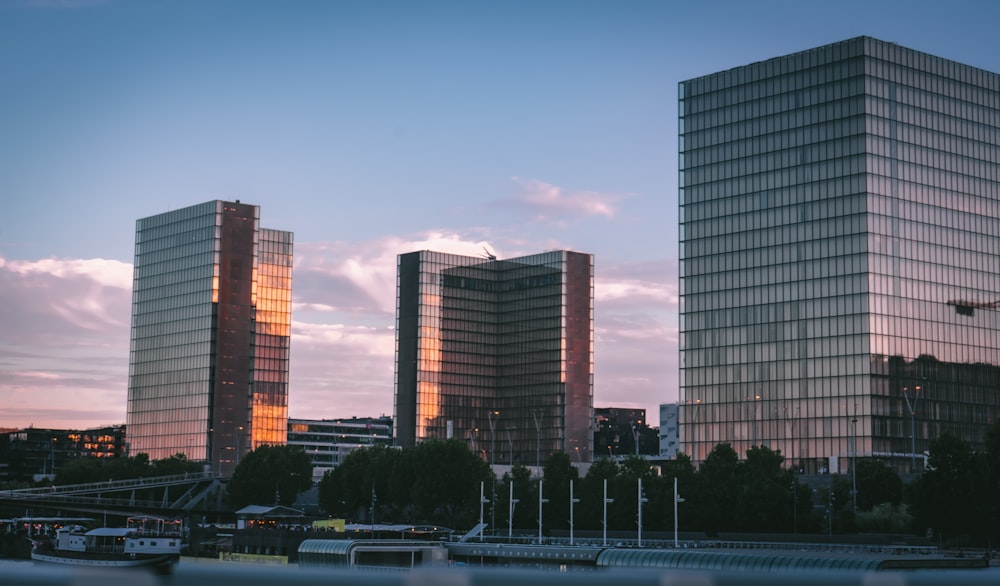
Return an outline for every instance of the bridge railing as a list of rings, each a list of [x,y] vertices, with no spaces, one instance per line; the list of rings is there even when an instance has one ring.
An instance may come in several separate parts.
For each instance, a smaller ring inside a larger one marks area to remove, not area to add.
[[[146,488],[200,480],[209,480],[223,478],[218,475],[210,472],[193,472],[181,474],[122,480],[111,480],[104,482],[85,483],[68,485],[60,485],[3,491],[0,495],[7,495],[12,498],[22,498],[36,496],[63,495],[77,493],[89,493],[103,491],[109,491],[126,490],[134,488]]]

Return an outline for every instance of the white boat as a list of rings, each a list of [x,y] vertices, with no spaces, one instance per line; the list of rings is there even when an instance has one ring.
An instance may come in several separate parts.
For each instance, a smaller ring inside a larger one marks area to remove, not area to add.
[[[40,562],[80,566],[107,567],[122,567],[145,566],[163,570],[169,569],[179,559],[183,545],[181,522],[149,517],[129,518],[125,528],[97,528],[89,530],[79,524],[59,528],[51,539],[37,538],[33,540],[31,558]]]

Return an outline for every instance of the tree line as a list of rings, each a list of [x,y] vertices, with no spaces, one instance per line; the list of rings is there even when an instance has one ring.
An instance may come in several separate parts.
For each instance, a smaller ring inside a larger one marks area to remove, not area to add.
[[[810,486],[784,465],[782,453],[760,445],[749,450],[742,461],[730,444],[718,444],[697,469],[686,454],[654,467],[642,457],[630,456],[618,461],[605,458],[594,462],[582,478],[566,453],[556,452],[547,457],[539,477],[518,463],[500,478],[493,477],[489,465],[458,440],[425,442],[405,450],[380,446],[357,450],[324,476],[319,486],[319,505],[330,515],[363,522],[430,524],[465,530],[477,524],[480,512],[480,482],[484,488],[483,516],[498,535],[509,527],[521,533],[537,530],[539,489],[546,500],[542,507],[542,528],[550,531],[569,530],[570,484],[573,483],[575,530],[602,530],[604,519],[604,486],[613,502],[606,507],[608,531],[637,531],[639,506],[638,481],[642,479],[642,530],[672,532],[674,525],[674,478],[684,501],[677,506],[679,530],[714,535],[726,532],[782,533],[887,533],[932,534],[944,542],[984,544],[1000,535],[1000,421],[987,434],[986,450],[978,452],[954,435],[944,434],[932,441],[925,471],[908,485],[885,463],[871,459],[858,460],[854,474],[830,475],[826,486]]]

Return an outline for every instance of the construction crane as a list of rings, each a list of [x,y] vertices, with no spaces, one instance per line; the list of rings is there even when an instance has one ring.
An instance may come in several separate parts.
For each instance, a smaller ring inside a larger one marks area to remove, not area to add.
[[[975,309],[987,309],[996,310],[1000,305],[1000,300],[996,300],[991,302],[977,302],[962,300],[949,300],[945,304],[955,306],[957,314],[971,316],[974,314]]]

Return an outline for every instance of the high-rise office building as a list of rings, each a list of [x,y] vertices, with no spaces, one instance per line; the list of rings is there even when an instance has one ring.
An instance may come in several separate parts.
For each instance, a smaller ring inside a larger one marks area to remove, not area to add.
[[[127,422],[129,454],[147,453],[154,460],[182,453],[191,459],[210,463],[213,471],[228,474],[234,469],[241,455],[263,444],[282,444],[286,441],[289,348],[291,320],[292,233],[259,227],[259,206],[236,202],[213,201],[137,220],[136,234]]]
[[[986,428],[1000,417],[1000,163],[1000,75],[871,38],[863,37],[680,82],[681,409],[683,450],[700,462],[718,442],[729,442],[742,455],[753,444],[775,449],[807,471],[847,471],[854,456],[878,458],[904,472],[919,470],[930,440],[948,431],[980,447]]]
[[[395,424],[397,443],[405,448],[425,439],[460,438],[491,463],[501,464],[518,463],[533,466],[555,451],[566,451],[575,462],[592,460],[593,365],[593,255],[558,250],[509,260],[468,257],[423,250],[398,256],[397,293]]]

